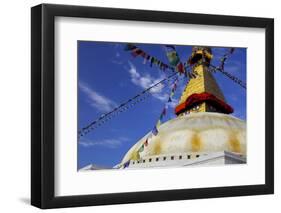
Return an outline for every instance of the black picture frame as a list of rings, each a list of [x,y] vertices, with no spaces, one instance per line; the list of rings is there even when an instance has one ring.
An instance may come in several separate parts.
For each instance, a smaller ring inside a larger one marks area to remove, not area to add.
[[[154,11],[123,9],[118,9],[95,7],[42,4],[31,8],[31,102],[31,194],[31,204],[37,207],[45,209],[50,208],[70,207],[113,204],[165,201],[174,200],[209,198],[266,194],[270,194],[274,193],[274,20],[269,18],[262,18],[230,16]],[[66,196],[56,197],[54,194],[55,184],[54,157],[55,110],[54,59],[54,21],[57,16],[70,17],[97,18],[104,19],[175,23],[203,25],[231,26],[257,28],[264,28],[266,33],[265,65],[266,79],[265,77],[266,90],[266,113],[265,161],[265,184],[259,185],[231,186],[210,188],[188,189],[120,193],[71,196]]]

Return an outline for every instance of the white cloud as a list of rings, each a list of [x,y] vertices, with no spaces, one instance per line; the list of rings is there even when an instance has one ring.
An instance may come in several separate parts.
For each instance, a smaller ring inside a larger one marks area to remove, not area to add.
[[[123,61],[119,60],[112,59],[114,60],[110,61],[114,64],[121,65],[123,64]]]
[[[114,45],[115,53],[115,54],[112,60],[111,59],[111,63],[119,65],[123,65],[124,63],[124,61],[122,59],[120,49],[122,48],[121,44],[116,44]]]
[[[79,141],[79,145],[85,147],[101,146],[113,149],[120,147],[122,144],[129,141],[129,139],[125,137],[118,137],[120,138],[109,139],[95,140],[91,140],[83,138]]]
[[[174,99],[171,100],[173,101],[168,103],[168,107],[173,108],[175,108],[178,104],[178,100]]]
[[[134,65],[129,60],[129,66],[130,66],[128,70],[129,73],[131,78],[131,82],[136,85],[142,88],[142,89],[146,89],[151,86],[159,82],[165,78],[165,75],[163,74],[161,75],[157,78],[155,78],[149,74],[143,74],[143,75],[139,73]],[[166,94],[162,94],[162,91],[164,86],[163,84],[159,84],[159,85],[151,89],[150,91],[154,97],[163,102],[167,101],[168,99],[168,95]]]
[[[155,78],[152,76],[148,74],[143,74],[143,75],[137,71],[136,67],[129,60],[128,62],[130,67],[128,71],[131,77],[131,82],[136,85],[142,88],[143,89],[145,89],[153,85],[167,77],[163,74],[160,74],[159,77]],[[167,102],[169,97],[169,90],[170,92],[172,86],[170,85],[169,89],[165,91],[164,90],[164,86],[165,85],[161,84],[159,86],[152,89],[150,91],[153,97],[159,100],[164,103],[167,103],[167,107],[174,108],[178,105],[178,99],[172,98],[172,102]],[[186,85],[187,84],[180,84],[182,85],[178,85],[178,89],[177,90],[181,92],[183,91]]]
[[[89,101],[91,106],[102,112],[107,112],[111,110],[117,106],[117,104],[113,101],[102,95],[98,93],[92,89],[86,84],[80,81],[79,82],[79,87],[83,93],[84,92],[87,96],[88,100]]]
[[[121,54],[120,54],[119,50],[121,46],[121,44],[115,44],[114,46],[116,53],[115,51],[115,56],[116,58],[120,58]]]

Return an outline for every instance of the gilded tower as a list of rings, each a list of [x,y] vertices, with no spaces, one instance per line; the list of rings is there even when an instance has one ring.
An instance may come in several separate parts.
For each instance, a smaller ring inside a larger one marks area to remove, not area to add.
[[[158,128],[158,134],[155,135],[149,132],[132,146],[124,156],[121,162],[114,167],[117,168],[142,168],[172,166],[218,165],[231,164],[241,164],[246,163],[246,122],[228,114],[234,112],[231,106],[227,104],[223,93],[209,69],[209,66],[213,56],[211,48],[201,47],[193,47],[191,56],[189,57],[188,62],[192,68],[192,74],[196,74],[196,77],[190,79],[182,94],[178,104],[175,108],[176,118],[171,119],[161,124]]]
[[[175,113],[179,116],[195,112],[215,112],[229,114],[233,112],[232,107],[227,104],[224,96],[215,79],[210,71],[208,71],[210,62],[211,62],[213,56],[210,48],[202,47],[192,47],[192,53],[188,61],[188,62],[192,67],[193,71],[196,75],[196,77],[191,79],[184,90],[182,94],[178,104],[175,109]]]

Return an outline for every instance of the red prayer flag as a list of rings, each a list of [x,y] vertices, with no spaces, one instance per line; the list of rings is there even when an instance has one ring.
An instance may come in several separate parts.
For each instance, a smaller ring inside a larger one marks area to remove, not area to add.
[[[184,73],[184,67],[182,63],[179,63],[177,66],[177,71],[181,73]]]
[[[148,144],[148,139],[146,139],[146,141],[144,143],[145,146],[149,145]]]

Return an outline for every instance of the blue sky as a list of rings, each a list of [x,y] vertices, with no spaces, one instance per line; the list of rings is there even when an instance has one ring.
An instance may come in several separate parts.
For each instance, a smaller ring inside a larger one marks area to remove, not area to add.
[[[139,57],[133,58],[129,52],[124,50],[125,43],[98,42],[88,41],[78,41],[78,127],[79,129],[87,125],[102,114],[110,111],[121,103],[129,99],[153,84],[161,80],[171,73],[169,70],[164,72],[155,65],[151,68],[149,63],[143,65],[143,57]],[[170,90],[169,86],[165,87],[160,87],[155,90],[149,98],[125,112],[120,114],[83,137],[78,140],[78,169],[91,163],[101,166],[111,167],[120,162],[129,148],[153,128],[167,100]],[[234,109],[233,115],[241,119],[246,120],[246,90],[236,84],[220,73],[214,75],[220,87],[223,91],[227,101]],[[233,74],[246,83],[246,48],[236,48],[232,55],[225,65],[225,70]],[[138,44],[136,45],[149,54],[168,64],[168,63],[163,45],[153,44]],[[185,78],[180,78],[179,85],[172,102],[168,108],[168,112],[165,118],[167,120],[175,117],[173,106],[175,106],[187,81]],[[191,53],[191,46],[175,46],[182,62],[186,61]],[[219,65],[219,60],[228,50],[228,48],[212,48],[214,57],[211,64]]]

